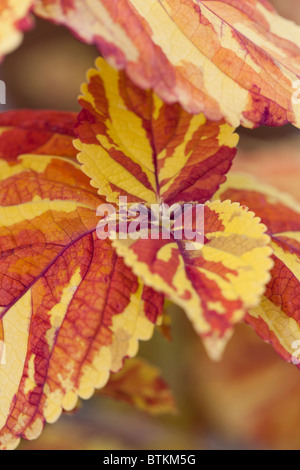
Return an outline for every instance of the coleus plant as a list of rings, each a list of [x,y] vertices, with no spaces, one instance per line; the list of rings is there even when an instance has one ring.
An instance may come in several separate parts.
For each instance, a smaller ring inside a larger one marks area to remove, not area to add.
[[[263,124],[277,126],[290,122],[300,127],[300,107],[292,98],[295,91],[293,85],[300,77],[300,28],[280,17],[266,0],[159,0],[89,0],[44,0],[30,1],[6,0],[0,8],[0,52],[3,56],[20,42],[20,31],[31,25],[29,11],[67,26],[82,40],[97,45],[103,56],[89,73],[79,101],[83,110],[80,114],[49,111],[12,111],[0,115],[0,332],[1,350],[0,443],[3,450],[16,447],[21,437],[33,439],[39,435],[45,422],[55,422],[63,410],[73,410],[79,397],[89,398],[123,367],[125,359],[137,355],[139,340],[150,340],[156,325],[164,323],[163,300],[168,298],[183,308],[213,359],[219,359],[237,323],[245,321],[285,359],[291,363],[294,354],[293,343],[300,339],[299,318],[300,301],[299,264],[300,242],[300,205],[292,198],[245,175],[228,174],[239,140],[234,129],[240,124],[253,128]],[[204,204],[204,246],[190,251],[185,249],[185,240],[166,239],[100,240],[97,236],[97,207],[110,202],[118,210],[118,196],[126,196],[130,203],[191,203]],[[140,380],[142,368],[148,378],[140,387],[164,392],[156,409],[173,409],[172,399],[156,372],[139,362],[132,375]],[[132,369],[128,365],[120,379],[112,378],[103,393],[117,397]],[[128,401],[134,402],[135,391],[129,390]]]

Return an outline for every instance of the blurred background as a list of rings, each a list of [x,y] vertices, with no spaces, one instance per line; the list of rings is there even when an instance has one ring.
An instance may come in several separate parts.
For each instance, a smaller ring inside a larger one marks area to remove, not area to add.
[[[153,416],[102,396],[96,396],[89,401],[80,404],[75,414],[63,416],[55,425],[47,426],[42,436],[33,443],[22,442],[21,449],[188,449],[300,449],[300,371],[293,366],[285,363],[245,325],[238,326],[221,363],[215,364],[208,359],[201,344],[182,311],[176,307],[169,307],[172,323],[172,342],[167,341],[158,331],[152,341],[141,345],[140,355],[161,368],[164,376],[172,388],[177,402],[178,414],[169,416]],[[65,29],[37,19],[35,29],[26,34],[23,44],[18,50],[6,58],[0,69],[0,79],[7,83],[7,106],[0,109],[38,108],[68,110],[78,110],[77,97],[87,69],[92,66],[98,54],[94,47],[81,44]],[[289,125],[279,129],[263,128],[253,131],[239,129],[241,137],[238,156],[233,169],[246,171],[284,191],[288,191],[300,200],[300,131]],[[300,23],[300,0],[272,0],[282,15]]]

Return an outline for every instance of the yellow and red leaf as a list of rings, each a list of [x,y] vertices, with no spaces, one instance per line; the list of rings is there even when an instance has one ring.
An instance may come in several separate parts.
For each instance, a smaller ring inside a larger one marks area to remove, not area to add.
[[[0,448],[15,448],[21,436],[31,440],[39,435],[45,421],[54,423],[63,409],[70,410],[76,406],[77,397],[89,398],[95,389],[105,385],[111,371],[117,371],[122,367],[124,357],[136,355],[139,339],[149,339],[153,331],[153,323],[161,312],[163,299],[153,291],[149,291],[116,254],[109,240],[101,241],[96,237],[96,209],[101,200],[81,170],[70,145],[75,115],[54,113],[41,112],[17,113],[0,114],[0,165],[1,169],[0,188],[0,339],[4,347],[0,369],[1,396],[0,407]],[[17,143],[5,160],[6,139],[12,143],[14,135]]]
[[[96,44],[105,58],[118,69],[125,68],[129,77],[142,89],[153,88],[162,99],[169,103],[180,102],[187,111],[196,114],[202,112],[208,119],[217,121],[224,117],[235,128],[241,123],[249,128],[261,125],[281,126],[289,121],[300,127],[300,106],[292,101],[295,90],[292,85],[300,78],[300,27],[279,16],[267,0],[183,0],[96,0],[87,2],[82,0],[38,0],[34,10],[38,15],[67,26],[85,42]]]
[[[225,176],[235,155],[238,138],[233,129],[223,121],[217,123],[208,121],[202,114],[196,116],[189,114],[178,105],[169,105],[160,100],[154,92],[141,90],[130,81],[123,72],[117,72],[102,59],[98,59],[96,68],[88,72],[88,84],[83,85],[80,103],[83,109],[79,117],[79,123],[76,130],[80,140],[75,141],[76,148],[81,151],[78,158],[83,165],[83,170],[92,180],[92,185],[99,189],[99,195],[105,195],[108,201],[118,202],[119,196],[127,196],[129,203],[134,202],[159,203],[162,198],[169,204],[185,201],[196,201],[203,203],[210,199],[221,183],[225,181]]]
[[[161,292],[184,309],[197,331],[203,338],[209,354],[214,359],[219,359],[231,334],[232,326],[244,318],[247,308],[258,304],[266,284],[270,278],[269,271],[272,265],[270,258],[271,250],[268,246],[269,238],[264,233],[266,229],[255,216],[237,203],[231,204],[229,200],[222,203],[216,201],[212,203],[206,203],[204,209],[204,228],[205,240],[202,248],[186,249],[187,239],[178,240],[174,238],[154,240],[149,233],[148,239],[124,239],[118,238],[112,242],[119,255],[123,257],[127,265],[150,286]]]
[[[226,182],[220,189],[214,197],[224,199],[229,198],[233,201],[239,201],[247,206],[256,213],[267,227],[267,232],[271,239],[271,246],[273,250],[274,267],[271,271],[271,279],[267,287],[262,300],[259,306],[249,311],[246,320],[262,338],[272,344],[276,351],[287,361],[300,363],[299,353],[300,337],[300,272],[299,268],[300,262],[300,204],[291,197],[269,186],[259,183],[251,177],[245,175],[232,173]]]

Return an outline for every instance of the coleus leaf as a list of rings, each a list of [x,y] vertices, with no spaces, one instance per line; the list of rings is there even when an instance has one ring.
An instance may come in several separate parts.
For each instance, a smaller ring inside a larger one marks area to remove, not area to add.
[[[11,52],[18,47],[22,40],[22,31],[29,29],[32,24],[31,18],[28,15],[30,9],[33,3],[33,0],[6,0],[0,4],[0,62],[4,55]]]
[[[162,197],[169,205],[181,201],[197,201],[203,203],[210,199],[221,183],[225,181],[225,175],[229,169],[236,152],[238,136],[230,126],[223,121],[210,123],[202,114],[196,116],[189,114],[178,105],[169,105],[165,103],[152,92],[139,89],[123,72],[117,72],[102,59],[98,59],[97,64],[98,70],[93,69],[88,72],[89,83],[82,86],[83,95],[79,101],[84,110],[79,117],[78,132],[81,140],[74,144],[83,153],[77,157],[83,164],[83,171],[92,178],[91,184],[99,190],[99,194],[106,196],[107,201],[117,203],[120,196],[127,196],[129,203],[136,202],[157,203]]]
[[[124,357],[136,355],[139,339],[150,339],[154,324],[162,308],[162,297],[143,285],[116,254],[109,240],[101,241],[96,237],[96,209],[101,200],[80,168],[71,145],[75,114],[44,112],[12,112],[0,115],[0,336],[2,346],[0,372],[1,395],[0,406],[0,448],[14,448],[21,436],[31,440],[39,435],[45,421],[54,423],[63,409],[70,410],[76,406],[77,396],[88,399],[95,389],[105,385],[111,371],[118,371],[122,366]],[[7,142],[12,143],[11,153]]]
[[[84,93],[79,102],[83,108],[76,131],[79,137],[74,146],[81,152],[78,157],[83,166],[83,171],[92,178],[92,185],[99,188],[99,194],[105,195],[108,201],[118,203],[118,196],[127,196],[130,203],[158,204],[163,197],[166,204],[193,202],[202,203],[211,197],[224,178],[235,152],[237,138],[230,127],[222,121],[217,123],[208,121],[202,115],[194,116],[188,114],[177,105],[166,105],[151,91],[141,91],[126,77],[125,73],[115,71],[101,58],[98,62],[98,70],[91,70],[88,75],[89,81],[82,89]],[[185,309],[196,329],[206,340],[211,356],[218,358],[233,325],[244,317],[246,309],[257,304],[269,277],[268,271],[271,267],[269,239],[264,233],[265,228],[253,214],[236,204],[216,202],[205,204],[205,245],[190,252],[185,249],[187,240],[163,239],[115,239],[113,243],[118,252],[133,269],[147,284],[162,292]]]
[[[91,1],[73,0],[38,0],[34,10],[38,15],[67,26],[84,41],[96,44],[106,59],[117,68],[125,68],[129,77],[141,88],[153,88],[162,99],[170,103],[180,102],[186,110],[196,114],[202,111],[208,119],[217,121],[224,117],[235,128],[241,123],[246,126],[253,127],[261,125],[280,126],[288,122],[300,127],[300,106],[293,103],[293,84],[300,78],[300,27],[279,16],[267,0],[203,0],[95,0]]]
[[[122,370],[116,374],[112,374],[109,381],[105,387],[99,391],[99,394],[134,405],[135,407],[152,414],[172,413],[176,413],[176,407],[173,395],[165,381],[162,379],[160,370],[146,361],[139,358],[127,360]]]
[[[186,247],[186,240],[167,239],[152,240],[149,232],[149,239],[134,240],[118,238],[112,242],[119,255],[124,258],[126,265],[131,266],[134,272],[143,278],[146,284],[162,292],[185,310],[196,330],[204,338],[204,343],[212,359],[219,360],[232,331],[232,326],[243,319],[246,313],[245,309],[256,306],[270,277],[268,272],[272,265],[269,257],[271,250],[268,246],[269,238],[264,234],[265,227],[253,213],[236,203],[232,204],[228,201],[222,202],[217,201],[213,203],[206,203],[204,208],[205,232],[204,247],[190,251]]]
[[[259,306],[250,310],[246,320],[262,338],[272,344],[276,351],[286,360],[290,362],[296,360],[298,367],[300,362],[299,357],[300,333],[300,272],[299,268],[300,262],[300,205],[292,197],[280,192],[269,186],[259,183],[254,179],[245,175],[233,173],[214,197],[224,199],[229,198],[233,201],[240,201],[256,213],[267,227],[273,251],[274,266],[271,272],[271,279],[267,287],[262,300]]]

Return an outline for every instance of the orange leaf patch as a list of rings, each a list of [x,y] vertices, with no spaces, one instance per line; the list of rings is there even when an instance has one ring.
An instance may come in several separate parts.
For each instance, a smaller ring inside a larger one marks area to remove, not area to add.
[[[160,371],[155,367],[144,360],[136,358],[126,361],[124,368],[118,374],[112,374],[108,384],[100,391],[100,395],[108,396],[117,400],[124,401],[142,410],[153,414],[172,413],[176,411],[173,395],[165,381],[161,378]]]

